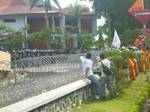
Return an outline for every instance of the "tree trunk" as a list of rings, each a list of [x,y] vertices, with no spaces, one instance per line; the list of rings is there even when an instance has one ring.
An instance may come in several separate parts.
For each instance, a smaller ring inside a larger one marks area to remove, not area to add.
[[[49,6],[48,6],[50,2],[50,0],[45,0],[45,19],[46,25],[49,29],[49,21],[48,14]]]
[[[79,16],[78,21],[78,31],[77,44],[77,48],[81,47],[79,46],[79,42],[78,42],[81,35],[81,20]]]

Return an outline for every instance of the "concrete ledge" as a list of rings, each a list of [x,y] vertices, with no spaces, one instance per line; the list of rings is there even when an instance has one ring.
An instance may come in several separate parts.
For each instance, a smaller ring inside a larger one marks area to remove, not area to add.
[[[75,91],[88,85],[91,83],[89,80],[81,80],[77,81],[67,85],[61,87],[50,91],[48,92],[46,92],[37,96],[33,97],[30,98],[19,102],[13,104],[2,108],[1,107],[0,112],[28,112],[37,108],[41,106],[51,102],[70,93]]]

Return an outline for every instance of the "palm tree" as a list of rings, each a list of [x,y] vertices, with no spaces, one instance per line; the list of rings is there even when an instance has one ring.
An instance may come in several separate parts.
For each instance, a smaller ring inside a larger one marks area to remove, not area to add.
[[[78,38],[80,37],[81,33],[81,21],[82,9],[81,5],[78,4],[78,2],[73,5],[70,5],[71,10],[72,8],[72,13],[71,11],[72,15],[70,16],[76,17],[78,22]],[[78,41],[79,39],[77,39],[77,48],[78,46]]]
[[[41,0],[29,0],[31,1],[31,5],[30,9],[31,9],[40,1],[41,1],[45,4],[42,5],[45,7],[45,18],[46,26],[49,30],[49,24],[48,11],[53,9],[52,8],[51,0],[43,0],[45,1]],[[53,1],[59,9],[61,9],[60,4],[59,6],[58,0],[53,0]],[[54,17],[52,20],[52,23],[54,23]],[[54,27],[53,25],[52,31],[54,32]],[[54,41],[55,37],[53,34],[53,39]],[[48,40],[47,43],[49,43]]]
[[[45,14],[45,16],[46,26],[49,27],[49,25],[48,12],[50,10],[52,10],[52,7],[51,0],[44,0]],[[31,0],[31,8],[30,6],[31,10],[37,3],[38,2],[42,0]],[[59,6],[58,0],[53,0],[53,1],[59,9],[61,9],[60,4]]]

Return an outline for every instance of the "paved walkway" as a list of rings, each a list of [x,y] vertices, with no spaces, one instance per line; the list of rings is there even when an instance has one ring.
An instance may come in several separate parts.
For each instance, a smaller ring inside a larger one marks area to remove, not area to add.
[[[143,107],[142,112],[150,112],[150,97],[145,103]]]

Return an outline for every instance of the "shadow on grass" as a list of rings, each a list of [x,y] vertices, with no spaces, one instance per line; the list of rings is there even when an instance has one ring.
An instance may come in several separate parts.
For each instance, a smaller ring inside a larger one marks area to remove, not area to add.
[[[114,97],[110,97],[109,94],[109,93],[106,88],[106,99],[104,100],[96,99],[94,95],[87,99],[84,103],[85,104],[91,104],[97,102],[106,102],[111,100],[115,100],[113,99],[118,100],[122,98],[122,94],[124,94],[126,89],[130,87],[131,87],[132,81],[126,80],[120,80],[122,81],[118,81],[117,89],[116,87],[112,87],[114,88],[114,95],[115,93]]]

